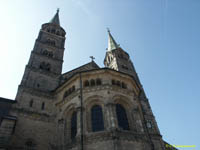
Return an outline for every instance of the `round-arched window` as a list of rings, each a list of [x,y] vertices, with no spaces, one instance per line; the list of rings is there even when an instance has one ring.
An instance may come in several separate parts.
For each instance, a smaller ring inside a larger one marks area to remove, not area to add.
[[[129,130],[129,127],[128,120],[125,108],[120,104],[116,104],[116,112],[118,123],[119,128],[120,128],[124,130]]]
[[[97,85],[101,85],[102,84],[101,79],[97,78],[99,79],[96,79],[96,83]]]
[[[90,84],[91,86],[95,86],[95,80],[93,79],[91,79]]]
[[[86,87],[89,86],[89,81],[87,79],[84,83],[85,88]]]
[[[92,131],[95,132],[104,130],[104,127],[103,114],[101,106],[97,105],[96,105],[92,107],[91,110],[91,117],[92,127]]]

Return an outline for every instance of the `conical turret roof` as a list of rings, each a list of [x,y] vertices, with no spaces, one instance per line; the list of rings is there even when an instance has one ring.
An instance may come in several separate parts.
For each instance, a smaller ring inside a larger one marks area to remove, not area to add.
[[[109,34],[108,41],[108,49],[107,50],[109,51],[119,48],[119,46],[114,39],[111,34],[109,28],[108,30],[108,36]]]
[[[57,11],[53,18],[51,19],[49,23],[56,24],[60,26],[59,13],[59,9],[57,9]]]

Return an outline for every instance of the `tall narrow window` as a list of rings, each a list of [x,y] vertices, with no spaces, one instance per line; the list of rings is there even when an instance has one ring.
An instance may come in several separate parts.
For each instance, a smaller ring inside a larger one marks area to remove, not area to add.
[[[112,85],[116,85],[116,84],[115,80],[112,80]]]
[[[127,116],[126,111],[122,105],[118,104],[116,104],[116,113],[118,122],[118,126],[124,130],[129,130],[129,126]]]
[[[41,108],[43,111],[45,108],[45,103],[43,101]]]
[[[92,129],[93,132],[100,131],[104,130],[104,126],[103,115],[101,106],[97,105],[96,105],[92,107],[91,111],[91,115]]]
[[[101,79],[97,78],[99,79],[96,79],[96,83],[97,85],[101,85],[102,84]]]
[[[71,120],[71,137],[72,141],[76,136],[77,132],[77,114],[75,111],[72,115]]]
[[[75,90],[75,86],[72,86],[72,92],[76,91]]]
[[[122,83],[122,88],[127,89],[127,85],[123,82]]]
[[[90,84],[91,86],[95,86],[95,80],[93,79],[91,79]]]
[[[32,107],[33,105],[33,101],[32,99],[29,103],[29,107]]]
[[[84,86],[87,87],[89,86],[89,81],[87,79],[84,83]]]
[[[69,95],[69,92],[67,90],[64,94],[63,99]]]

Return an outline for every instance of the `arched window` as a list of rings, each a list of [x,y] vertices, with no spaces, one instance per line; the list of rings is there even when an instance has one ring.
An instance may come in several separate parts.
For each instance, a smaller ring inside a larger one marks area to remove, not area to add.
[[[96,79],[96,83],[97,85],[101,85],[102,84],[101,79]]]
[[[101,106],[97,105],[96,105],[92,107],[91,111],[91,115],[92,129],[93,132],[100,131],[104,130],[104,126],[103,115]]]
[[[54,33],[55,33],[55,29],[52,29],[51,32]]]
[[[51,67],[51,66],[48,62],[46,65],[46,68],[44,68],[48,71],[50,71]]]
[[[124,130],[129,130],[129,126],[127,116],[126,111],[122,105],[118,104],[116,104],[116,113],[118,122],[118,126]]]
[[[72,141],[76,136],[77,132],[77,114],[75,111],[72,115],[71,120],[71,137]]]
[[[56,35],[60,35],[60,32],[58,31],[57,30]]]
[[[35,150],[36,149],[36,145],[33,141],[29,140],[25,142],[25,146],[24,149],[27,150]]]
[[[87,79],[84,83],[85,88],[86,87],[89,86],[89,81]]]
[[[32,107],[33,105],[33,101],[32,99],[29,103],[29,107]]]
[[[116,84],[115,80],[112,80],[112,85],[116,85]]]
[[[50,71],[51,67],[51,65],[49,63],[41,62],[39,68],[47,71]]]
[[[72,86],[72,92],[76,91],[75,90],[75,86]]]
[[[127,85],[123,82],[122,83],[122,88],[127,89]]]
[[[68,91],[69,94],[73,93],[72,92],[72,88],[69,88]]]
[[[64,94],[63,98],[67,97],[69,94],[69,92],[67,90]]]
[[[108,59],[109,64],[110,62],[111,61],[109,56],[107,57]]]
[[[121,87],[121,84],[119,80],[118,82],[117,80],[116,85]]]
[[[91,87],[92,86],[95,86],[95,80],[93,78],[90,82]]]

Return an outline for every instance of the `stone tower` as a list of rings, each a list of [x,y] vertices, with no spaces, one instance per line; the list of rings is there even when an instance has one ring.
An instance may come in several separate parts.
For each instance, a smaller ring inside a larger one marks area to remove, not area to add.
[[[147,136],[149,140],[150,146],[151,144],[151,149],[158,149],[154,147],[156,146],[154,145],[160,145],[164,150],[164,146],[162,141],[161,138],[160,132],[157,125],[155,118],[153,114],[148,100],[146,96],[143,88],[135,69],[133,64],[130,58],[128,53],[123,50],[116,42],[111,34],[109,28],[108,31],[108,46],[106,54],[104,61],[104,65],[109,68],[113,69],[117,71],[125,73],[133,77],[133,78],[136,82],[139,89],[138,102],[138,108],[134,110],[135,120],[137,117],[136,112],[139,110],[140,117],[142,126],[143,126],[143,131]],[[156,138],[160,139],[158,140],[158,142]],[[116,84],[118,83],[114,83],[112,84]]]
[[[26,65],[24,74],[21,83],[18,88],[18,91],[16,97],[17,102],[12,112],[14,116],[17,116],[18,120],[16,127],[15,133],[12,138],[12,145],[19,147],[25,143],[26,143],[28,138],[33,144],[35,139],[41,139],[39,143],[38,142],[39,149],[47,149],[46,144],[50,142],[52,137],[47,134],[48,132],[54,135],[53,130],[53,124],[50,123],[51,117],[49,117],[53,115],[53,107],[52,103],[53,99],[51,92],[58,86],[62,70],[63,58],[64,53],[65,35],[65,30],[60,26],[59,15],[59,9],[56,13],[50,22],[43,24],[40,30],[33,49],[31,52],[31,55],[27,65]]]
[[[109,28],[108,31],[108,46],[106,54],[104,61],[104,65],[109,68],[132,75],[133,76],[138,80],[138,78],[135,69],[131,60],[128,53],[123,50],[120,46],[121,45],[117,44],[110,32]]]
[[[20,102],[24,100],[20,98],[24,90],[22,89],[28,89],[39,92],[49,92],[55,89],[58,85],[59,81],[58,77],[60,76],[62,71],[63,57],[64,52],[65,34],[66,34],[64,30],[60,25],[59,16],[59,10],[57,10],[57,12],[50,22],[48,23],[43,24],[41,29],[37,38],[28,63],[26,66],[25,70],[19,89],[16,99],[16,100],[20,99]]]

